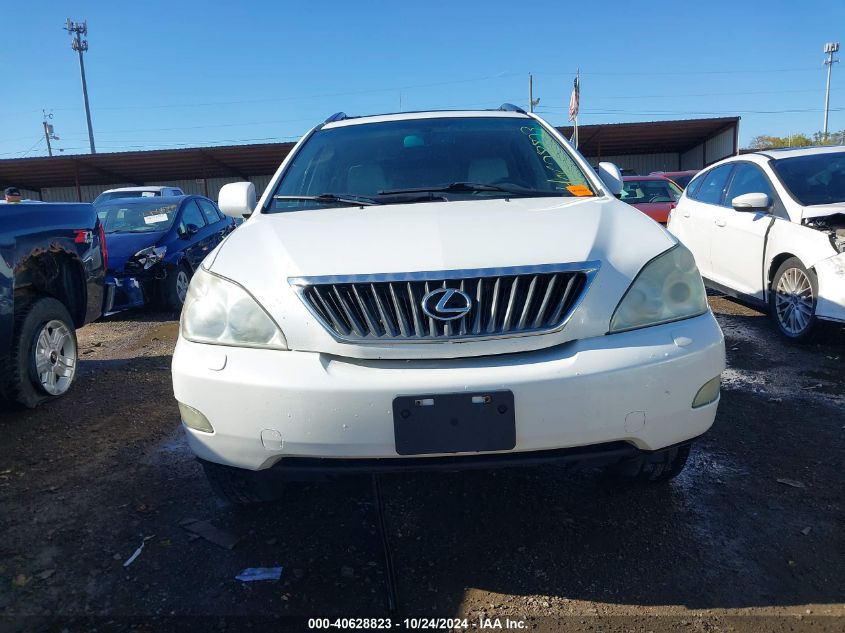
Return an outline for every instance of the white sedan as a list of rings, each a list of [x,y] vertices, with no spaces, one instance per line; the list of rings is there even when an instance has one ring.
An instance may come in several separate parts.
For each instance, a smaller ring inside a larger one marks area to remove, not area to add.
[[[845,322],[845,147],[768,150],[728,158],[701,172],[688,186],[666,227],[692,251],[706,285],[768,310],[782,334],[793,341],[806,341],[817,331],[818,320]]]

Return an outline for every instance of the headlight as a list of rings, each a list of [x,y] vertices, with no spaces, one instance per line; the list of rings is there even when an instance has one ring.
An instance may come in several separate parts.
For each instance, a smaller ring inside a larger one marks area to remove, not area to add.
[[[287,343],[280,329],[254,298],[236,283],[208,272],[200,268],[192,278],[181,316],[181,334],[187,339],[195,342],[222,345],[279,349],[287,350]]]
[[[151,246],[136,253],[134,256],[143,266],[145,270],[162,260],[166,254],[166,246],[157,247]]]
[[[704,314],[708,309],[705,289],[692,254],[681,244],[653,259],[644,266],[618,305],[611,320],[610,332],[617,332],[661,324]]]

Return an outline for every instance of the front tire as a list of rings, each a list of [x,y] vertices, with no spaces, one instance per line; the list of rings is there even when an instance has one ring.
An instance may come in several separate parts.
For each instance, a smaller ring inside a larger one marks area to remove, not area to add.
[[[639,483],[657,483],[669,481],[682,472],[687,462],[690,452],[690,444],[677,446],[634,458],[617,465],[611,471],[615,478],[623,481]]]
[[[27,408],[33,408],[42,402],[64,395],[71,387],[75,379],[78,360],[78,347],[73,321],[66,307],[56,299],[49,297],[39,297],[32,301],[16,300],[13,339],[9,358],[0,371],[0,389],[6,399]]]
[[[269,480],[266,473],[247,470],[205,461],[201,461],[208,482],[213,492],[222,500],[233,505],[245,505],[276,500],[281,496],[281,483]]]
[[[174,311],[181,312],[186,296],[192,273],[186,265],[180,264],[174,270],[170,271],[165,279],[165,302],[167,307]]]
[[[774,275],[770,296],[770,312],[775,325],[784,337],[795,342],[803,343],[811,341],[818,329],[818,320],[816,316],[816,305],[818,294],[818,284],[816,276],[813,272],[806,269],[799,259],[792,257],[782,263]]]

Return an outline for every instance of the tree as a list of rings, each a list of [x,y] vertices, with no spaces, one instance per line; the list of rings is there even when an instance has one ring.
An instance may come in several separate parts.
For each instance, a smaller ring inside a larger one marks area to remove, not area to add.
[[[814,141],[804,134],[798,134],[782,137],[763,135],[757,136],[751,139],[750,146],[753,149],[766,149],[786,147],[801,147],[813,145]]]
[[[837,132],[830,132],[826,140],[822,132],[816,132],[813,136],[813,143],[816,145],[834,145],[845,144],[845,129]]]
[[[766,135],[760,135],[752,138],[749,144],[750,149],[762,150],[766,149],[792,147],[800,147],[824,145],[834,145],[845,144],[845,130],[829,133],[826,140],[822,132],[817,132],[812,135],[812,138],[803,133],[799,133],[782,137]]]

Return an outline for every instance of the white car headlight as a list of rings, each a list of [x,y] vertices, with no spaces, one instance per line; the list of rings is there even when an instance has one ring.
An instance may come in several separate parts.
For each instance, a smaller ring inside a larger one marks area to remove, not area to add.
[[[249,293],[236,283],[200,268],[192,278],[181,315],[181,332],[183,337],[193,342],[233,346],[266,348],[287,350],[287,344],[282,331],[267,313]]]
[[[617,307],[611,320],[610,333],[651,326],[697,316],[705,313],[708,309],[706,294],[700,274],[690,251],[679,243],[677,246],[655,258],[645,265],[629,288]]]

